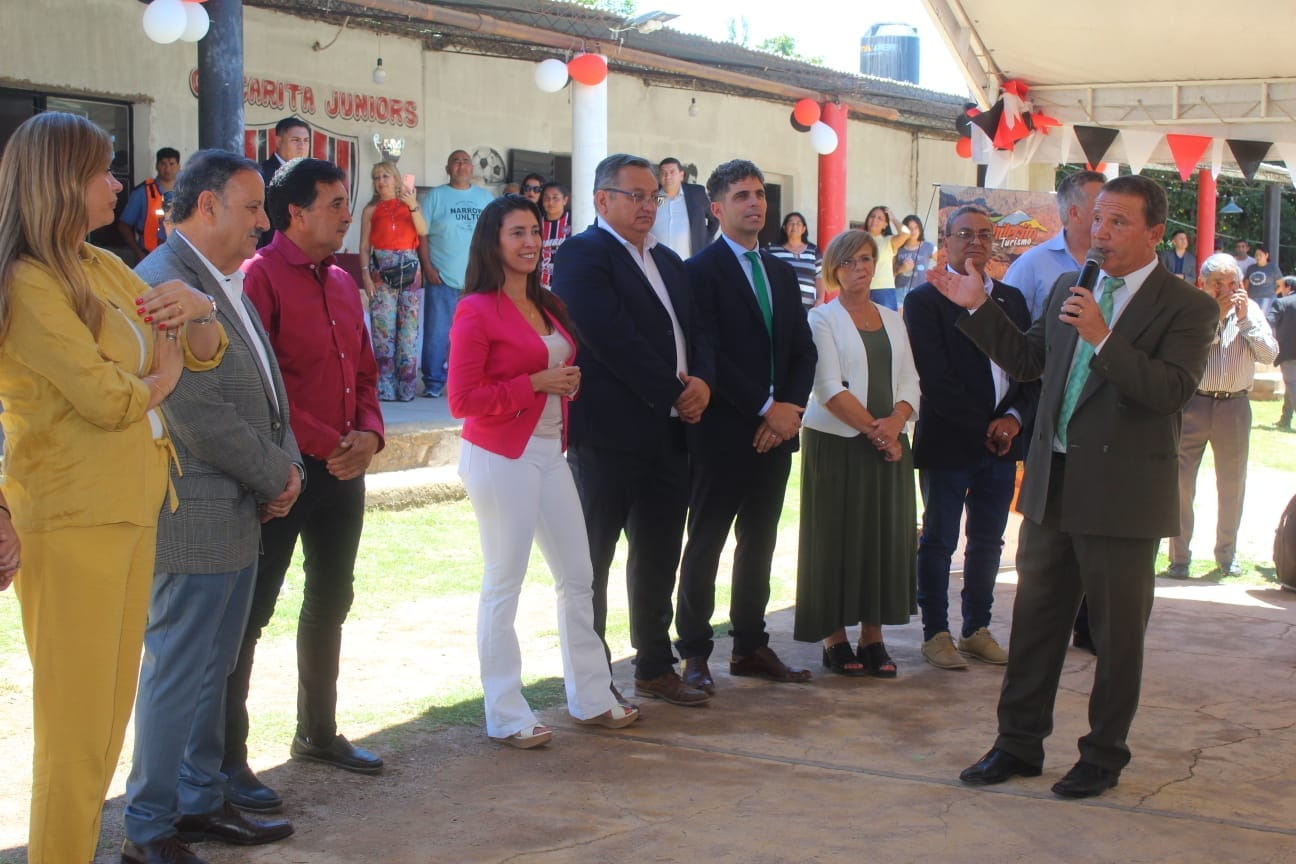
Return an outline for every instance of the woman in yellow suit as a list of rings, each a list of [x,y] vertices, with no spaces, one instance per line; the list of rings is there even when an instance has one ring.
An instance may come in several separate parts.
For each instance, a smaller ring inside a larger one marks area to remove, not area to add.
[[[119,184],[108,170],[113,156],[111,137],[87,120],[70,114],[44,113],[26,121],[8,142],[0,168],[0,396],[6,444],[4,495],[22,548],[15,581],[33,673],[34,756],[28,860],[33,864],[81,864],[92,860],[97,843],[102,803],[118,759],[135,692],[154,563],[157,516],[167,496],[171,448],[157,407],[177,383],[182,366],[197,371],[215,367],[227,343],[209,297],[178,281],[150,288],[116,257],[85,242],[88,232],[112,222]]]

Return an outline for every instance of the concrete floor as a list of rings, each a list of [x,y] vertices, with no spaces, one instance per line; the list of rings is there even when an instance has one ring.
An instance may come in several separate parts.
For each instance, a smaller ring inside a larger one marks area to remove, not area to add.
[[[921,662],[917,623],[886,631],[902,674],[892,682],[819,675],[817,647],[790,641],[791,610],[772,615],[773,646],[788,660],[817,670],[811,685],[782,685],[729,677],[717,662],[719,692],[708,707],[693,710],[645,701],[642,721],[626,731],[606,732],[577,728],[561,708],[544,715],[557,731],[549,747],[525,753],[489,743],[478,730],[460,727],[409,741],[382,778],[358,778],[291,762],[262,775],[288,797],[298,835],[282,843],[245,851],[206,843],[195,850],[215,864],[226,862],[700,862],[974,861],[997,862],[1296,862],[1296,687],[1296,595],[1276,590],[1161,581],[1149,634],[1142,705],[1129,741],[1135,757],[1116,788],[1097,800],[1057,800],[1048,789],[1076,760],[1075,739],[1082,734],[1094,658],[1073,649],[1068,657],[1043,776],[987,789],[964,788],[955,777],[991,745],[1001,669],[978,663],[966,673],[940,671]],[[1010,573],[1001,582],[995,611],[1003,638],[1015,586]],[[632,672],[623,660],[615,675],[624,687]],[[722,640],[715,657],[727,656],[729,642]],[[408,773],[427,778],[412,789]]]

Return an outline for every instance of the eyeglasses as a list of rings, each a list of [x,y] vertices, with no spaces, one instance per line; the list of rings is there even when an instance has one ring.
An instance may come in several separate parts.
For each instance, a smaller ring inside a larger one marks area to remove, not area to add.
[[[522,187],[522,191],[527,192],[536,193],[542,191],[542,186],[538,185],[528,184]]]
[[[973,238],[984,243],[989,243],[993,241],[995,232],[991,229],[985,229],[978,231],[973,231],[969,229],[960,229],[954,233],[954,236],[961,240],[966,241],[972,240]]]
[[[603,187],[601,191],[613,192],[629,197],[635,206],[639,206],[646,202],[650,202],[655,206],[661,206],[667,197],[664,192],[658,191],[651,193],[631,192],[612,187]]]
[[[866,264],[870,265],[874,264],[875,259],[870,255],[865,255],[843,260],[838,266],[841,268],[852,271],[863,268]]]

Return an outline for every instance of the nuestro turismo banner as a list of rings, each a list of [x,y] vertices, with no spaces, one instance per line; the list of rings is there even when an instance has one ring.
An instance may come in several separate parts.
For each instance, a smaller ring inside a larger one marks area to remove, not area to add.
[[[946,263],[944,228],[951,214],[960,207],[970,205],[986,211],[994,225],[995,237],[987,270],[992,279],[1001,279],[1015,259],[1029,249],[1049,239],[1062,228],[1054,193],[985,188],[964,186],[942,185],[939,190],[939,233],[942,241],[937,254],[937,266],[944,267]]]

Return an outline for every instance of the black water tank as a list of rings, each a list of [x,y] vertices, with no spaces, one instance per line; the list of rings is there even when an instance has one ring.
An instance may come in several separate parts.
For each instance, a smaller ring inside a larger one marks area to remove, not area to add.
[[[903,23],[888,22],[873,24],[860,40],[860,73],[869,75],[917,84],[919,79],[920,42],[916,27]]]

